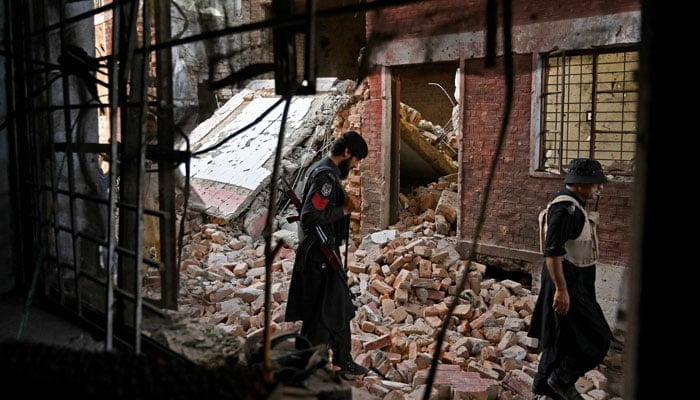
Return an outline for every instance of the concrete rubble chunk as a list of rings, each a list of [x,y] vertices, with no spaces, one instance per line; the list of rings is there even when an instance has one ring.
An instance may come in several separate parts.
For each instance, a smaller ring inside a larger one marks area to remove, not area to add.
[[[256,300],[256,299],[264,294],[264,290],[253,288],[247,287],[249,288],[241,288],[234,291],[236,292],[230,291],[234,293],[234,298],[239,298],[245,302],[249,304]]]
[[[444,216],[447,221],[451,224],[455,224],[456,223],[459,205],[459,194],[451,190],[443,190],[437,205],[435,209],[435,213]]]

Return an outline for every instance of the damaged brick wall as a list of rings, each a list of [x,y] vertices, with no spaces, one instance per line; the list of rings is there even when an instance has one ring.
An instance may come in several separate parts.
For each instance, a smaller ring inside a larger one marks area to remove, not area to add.
[[[501,58],[496,69],[484,69],[483,43],[472,43],[469,35],[479,35],[485,28],[486,1],[438,0],[395,7],[366,15],[369,42],[379,37],[392,37],[376,53],[376,67],[367,79],[372,90],[363,117],[363,136],[379,147],[373,147],[378,156],[390,121],[384,121],[386,99],[391,95],[383,85],[382,66],[388,67],[391,73],[401,69],[464,57],[466,61],[466,79],[462,128],[463,133],[460,194],[461,216],[459,223],[459,239],[471,240],[486,178],[495,148],[503,111],[504,91]],[[507,136],[490,197],[486,223],[479,239],[480,243],[493,248],[490,257],[531,258],[539,254],[537,211],[545,205],[552,194],[563,187],[563,176],[535,177],[530,174],[532,151],[531,111],[534,58],[532,52],[551,50],[548,46],[561,38],[562,32],[534,31],[533,37],[516,37],[519,48],[515,57],[515,85],[514,108],[510,118]],[[599,232],[602,262],[620,265],[626,264],[629,257],[628,245],[632,206],[632,182],[621,180],[606,184],[600,201],[601,225]],[[598,0],[591,2],[536,0],[513,3],[513,25],[525,28],[533,24],[640,11],[640,4],[636,1],[625,0],[612,2]],[[385,181],[383,160],[363,164],[363,191],[372,195],[370,204],[381,204]],[[591,32],[590,42],[598,44],[634,41],[634,34],[629,38],[619,32],[630,27],[615,25],[618,21],[613,18],[609,28],[611,33],[602,39]],[[366,232],[371,224],[381,223],[380,216],[363,213],[363,228]],[[578,42],[589,43],[584,35],[562,44],[566,48],[576,48]],[[443,34],[442,40],[429,41],[432,46],[414,40]],[[463,47],[456,45],[459,35],[445,36],[453,33],[465,35]],[[401,46],[422,44],[405,51]]]
[[[428,2],[419,2],[401,6],[387,8],[376,13],[368,13],[367,18],[368,34],[391,34],[392,39],[457,32],[470,32],[479,31],[485,28],[486,0],[433,0]],[[571,0],[533,0],[512,2],[512,20],[514,25],[518,25],[583,17],[635,11],[640,10],[640,2],[636,0],[593,0],[586,2]],[[438,53],[440,49],[432,49],[432,53]]]
[[[563,177],[557,176],[549,178],[533,177],[529,175],[530,151],[530,96],[532,59],[531,55],[515,56],[515,97],[507,134],[494,180],[481,238],[483,243],[535,251],[539,250],[537,211],[545,205],[555,192],[563,188]],[[505,86],[502,77],[502,59],[495,69],[486,69],[482,60],[472,60],[466,63],[467,101],[465,105],[465,123],[463,129],[462,187],[461,204],[462,210],[461,235],[466,241],[472,237],[482,198],[486,175],[492,161],[502,117]],[[628,247],[619,245],[627,242],[631,213],[631,182],[615,182],[605,184],[600,204],[601,224],[599,228],[601,251],[601,261],[616,264],[625,264],[629,254]]]
[[[378,207],[388,200],[388,194],[385,190],[383,167],[384,160],[382,156],[383,146],[382,140],[383,124],[383,115],[384,111],[381,79],[379,74],[375,73],[367,78],[366,82],[369,88],[369,98],[364,103],[362,118],[362,134],[370,150],[368,156],[363,160],[361,165],[362,173],[361,177],[362,189],[362,221],[361,230],[363,234],[368,232],[373,228],[382,228],[381,214]]]

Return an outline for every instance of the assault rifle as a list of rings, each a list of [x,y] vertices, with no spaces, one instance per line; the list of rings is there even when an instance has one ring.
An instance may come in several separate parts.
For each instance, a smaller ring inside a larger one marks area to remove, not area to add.
[[[348,280],[342,259],[335,245],[331,242],[328,236],[320,226],[315,226],[310,229],[318,240],[318,244],[320,249],[327,261],[330,267],[336,271],[340,279],[348,290],[351,299],[355,301],[355,294],[351,291],[347,281]],[[285,179],[281,179],[286,188],[283,192],[295,206],[300,214],[303,205],[296,193]],[[292,216],[287,218],[288,222],[300,221],[300,216]]]
[[[344,271],[344,267],[341,257],[336,248],[330,241],[328,236],[319,225],[311,228],[316,237],[319,241],[319,246],[327,261],[333,269]],[[283,177],[281,179],[286,188],[283,192],[295,206],[298,212],[301,213],[302,203],[289,183]],[[287,221],[291,223],[300,220],[300,216],[300,215],[287,217]]]
[[[296,194],[293,188],[285,178],[281,177],[280,179],[285,186],[283,193],[287,196],[297,209],[298,214],[302,213],[301,212],[302,205],[301,201]],[[290,223],[300,221],[300,214],[295,216],[290,216],[286,218],[287,222]]]
[[[338,252],[336,246],[331,245],[329,238],[320,226],[315,226],[311,229],[315,232],[314,233],[319,240],[319,246],[326,259],[330,265],[333,269],[338,270],[344,272],[344,268],[342,260]],[[344,279],[347,283],[347,277],[343,276]]]

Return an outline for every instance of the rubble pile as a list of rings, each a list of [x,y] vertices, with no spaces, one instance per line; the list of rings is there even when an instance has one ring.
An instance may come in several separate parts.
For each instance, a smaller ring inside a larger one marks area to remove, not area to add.
[[[497,280],[487,277],[485,265],[460,259],[455,247],[454,227],[457,209],[444,199],[457,191],[452,182],[441,182],[402,196],[405,212],[400,223],[387,230],[373,233],[352,244],[348,256],[348,274],[351,291],[356,294],[357,312],[351,324],[353,357],[359,363],[376,371],[352,383],[381,399],[417,399],[422,398],[439,331],[447,321],[448,326],[433,388],[437,399],[534,399],[531,388],[539,353],[537,340],[526,336],[536,298],[530,289],[513,280]],[[207,325],[238,339],[240,343],[262,333],[264,320],[264,245],[226,225],[211,223],[199,224],[192,220],[183,253],[179,315],[194,324]],[[272,334],[299,329],[299,323],[283,322],[289,282],[295,255],[294,245],[289,244],[278,253],[272,263]],[[607,368],[621,370],[621,355],[610,355],[600,369],[592,370],[576,384],[585,399],[605,400],[615,398],[620,389],[608,384]],[[457,283],[466,278],[465,290],[457,294]],[[448,306],[458,300],[452,316],[447,316]]]
[[[455,114],[449,123],[450,127],[447,129],[428,120],[423,119],[421,112],[404,103],[401,103],[400,114],[401,122],[405,125],[407,129],[419,135],[426,141],[432,145],[439,151],[443,153],[447,162],[457,168],[458,155],[457,150],[459,141],[458,132],[454,127],[457,123]]]

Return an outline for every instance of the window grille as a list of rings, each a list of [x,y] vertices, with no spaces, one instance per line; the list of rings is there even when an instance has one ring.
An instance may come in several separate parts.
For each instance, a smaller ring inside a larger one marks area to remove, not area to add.
[[[545,170],[562,172],[572,158],[585,157],[595,158],[600,161],[606,173],[616,175],[631,175],[633,170],[637,129],[638,85],[634,76],[640,59],[637,48],[617,49],[569,52],[545,56],[543,60],[543,85],[541,103],[541,143],[540,166]]]

